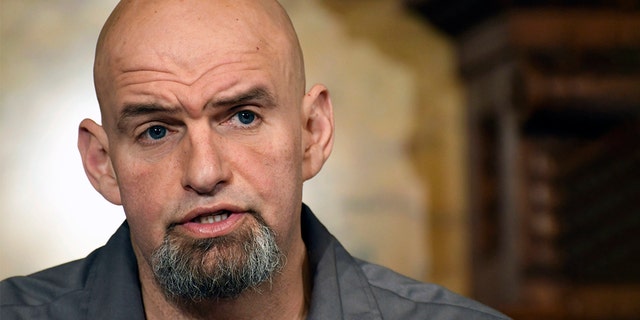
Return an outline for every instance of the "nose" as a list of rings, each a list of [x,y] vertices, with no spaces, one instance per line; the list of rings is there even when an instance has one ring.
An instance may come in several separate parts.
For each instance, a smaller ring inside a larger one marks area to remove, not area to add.
[[[209,130],[191,133],[184,148],[184,164],[183,185],[185,189],[194,191],[201,195],[212,195],[229,180],[230,174],[227,163],[224,161],[225,155],[220,152],[224,149],[221,145],[220,137],[215,137]]]

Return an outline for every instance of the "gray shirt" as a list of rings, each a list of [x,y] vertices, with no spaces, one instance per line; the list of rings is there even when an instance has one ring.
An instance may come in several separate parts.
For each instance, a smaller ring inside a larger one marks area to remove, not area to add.
[[[308,207],[302,206],[302,230],[314,279],[308,319],[508,319],[507,317],[483,305],[455,294],[437,285],[421,283],[405,277],[383,267],[362,261],[352,257],[315,217]],[[104,247],[98,249],[85,258],[23,277],[13,277],[0,282],[0,319],[145,319],[139,284],[136,259],[131,246],[128,223],[124,222]]]

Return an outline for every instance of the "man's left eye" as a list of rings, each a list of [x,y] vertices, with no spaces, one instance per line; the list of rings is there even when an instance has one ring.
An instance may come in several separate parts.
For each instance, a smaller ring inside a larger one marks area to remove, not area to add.
[[[244,110],[237,113],[236,116],[239,122],[240,121],[243,125],[248,125],[252,123],[256,120],[256,114],[253,112],[248,110]]]

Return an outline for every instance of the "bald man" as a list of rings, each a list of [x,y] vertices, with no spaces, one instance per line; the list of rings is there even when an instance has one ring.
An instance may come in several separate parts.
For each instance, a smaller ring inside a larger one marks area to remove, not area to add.
[[[87,119],[80,123],[78,144],[86,174],[96,190],[112,203],[123,206],[127,219],[105,246],[85,258],[26,277],[9,278],[1,283],[1,319],[414,319],[504,319],[501,314],[436,286],[417,283],[382,267],[354,259],[302,203],[302,183],[318,173],[331,152],[334,134],[333,111],[327,88],[317,84],[305,92],[303,58],[293,26],[282,7],[275,1],[228,0],[220,1],[123,1],[117,6],[101,32],[96,51],[94,77],[103,125]]]

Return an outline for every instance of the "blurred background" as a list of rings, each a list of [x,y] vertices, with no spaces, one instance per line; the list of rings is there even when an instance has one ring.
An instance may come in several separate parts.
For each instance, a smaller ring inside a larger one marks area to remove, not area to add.
[[[497,0],[282,0],[293,19],[305,53],[309,86],[319,81],[330,87],[336,115],[337,135],[333,154],[321,173],[305,185],[304,200],[352,253],[421,280],[438,283],[490,305],[518,319],[639,319],[640,309],[640,0],[535,1]],[[107,203],[87,182],[76,147],[77,124],[85,117],[100,120],[91,75],[94,46],[100,27],[117,1],[49,0],[1,1],[0,76],[0,218],[0,278],[28,273],[84,256],[105,243],[125,217],[121,208]]]

